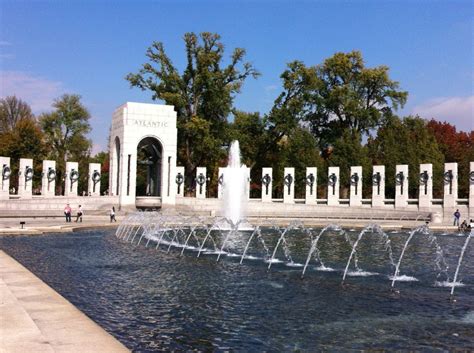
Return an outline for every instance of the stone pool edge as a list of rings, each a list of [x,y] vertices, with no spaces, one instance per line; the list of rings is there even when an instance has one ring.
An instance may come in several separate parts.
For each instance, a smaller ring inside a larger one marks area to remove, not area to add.
[[[115,338],[26,268],[2,250],[0,252],[0,352],[76,352],[80,351],[91,352],[130,352],[127,348]]]

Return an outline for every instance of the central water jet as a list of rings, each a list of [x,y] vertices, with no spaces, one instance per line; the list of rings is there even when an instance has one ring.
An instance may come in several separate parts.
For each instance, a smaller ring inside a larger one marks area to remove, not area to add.
[[[248,188],[249,174],[248,169],[245,165],[241,164],[240,150],[238,141],[233,141],[230,146],[228,166],[223,171],[222,179],[223,199],[221,211],[223,216],[232,224],[235,225],[239,224],[245,217],[248,194]],[[245,228],[239,225],[239,229]]]

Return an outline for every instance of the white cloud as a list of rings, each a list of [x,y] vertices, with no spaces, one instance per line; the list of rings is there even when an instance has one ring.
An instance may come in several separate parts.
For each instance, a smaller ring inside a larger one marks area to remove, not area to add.
[[[474,130],[474,96],[468,96],[466,97],[442,97],[429,100],[418,105],[413,108],[412,113],[420,116],[426,119],[433,119],[440,121],[445,121],[457,127],[457,130],[467,131],[468,132]]]
[[[60,82],[54,81],[27,73],[16,71],[0,71],[0,97],[15,95],[19,98],[26,102],[31,106],[32,110],[35,114],[51,110],[51,106],[54,100],[60,96],[64,91],[63,84]]]

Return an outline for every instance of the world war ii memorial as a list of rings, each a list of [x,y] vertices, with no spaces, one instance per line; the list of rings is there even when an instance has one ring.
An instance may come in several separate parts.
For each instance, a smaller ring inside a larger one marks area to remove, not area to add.
[[[7,352],[44,352],[275,351],[470,351],[474,345],[474,229],[474,152],[472,102],[470,115],[457,124],[416,115],[398,116],[408,97],[386,66],[373,64],[376,54],[364,61],[359,50],[345,51],[345,47],[315,66],[298,61],[290,62],[281,76],[282,88],[264,114],[241,111],[235,100],[247,78],[265,76],[244,59],[246,50],[226,48],[216,33],[185,33],[185,61],[170,60],[179,50],[154,41],[140,70],[125,77],[129,98],[115,100],[102,119],[94,119],[99,103],[91,103],[92,119],[80,96],[65,94],[54,101],[52,113],[33,111],[20,99],[12,71],[3,71],[0,142],[0,293],[0,350]],[[81,23],[92,24],[105,9],[96,4],[97,15],[77,3],[69,8],[50,4],[29,4],[51,16],[61,14],[75,22],[68,11],[87,11],[91,17]],[[325,13],[335,5],[298,3],[295,9],[285,2],[275,4],[275,16],[290,11],[307,21],[304,11]],[[441,2],[428,11],[445,27],[448,14],[468,9],[470,4]],[[13,17],[7,21],[9,28],[25,17],[25,6],[11,3],[0,5]],[[185,7],[165,3],[149,4],[154,13]],[[135,9],[129,3],[115,8],[118,20]],[[414,21],[423,4],[403,4]],[[33,88],[35,97],[42,93],[22,75],[23,95]],[[213,2],[189,5],[219,14]],[[270,10],[265,4],[246,4],[262,16]],[[257,30],[280,28],[272,16],[271,25],[253,24]],[[358,13],[356,8],[336,6],[345,16]],[[93,155],[94,142],[104,139],[102,150]],[[395,10],[394,4],[377,5],[377,11]],[[219,26],[206,16],[196,22]],[[226,6],[237,14],[243,11],[234,3]],[[269,84],[258,101],[276,88]],[[139,91],[153,96],[152,100],[137,96]],[[275,39],[267,38],[262,42],[272,47]],[[126,62],[129,49],[121,47]]]

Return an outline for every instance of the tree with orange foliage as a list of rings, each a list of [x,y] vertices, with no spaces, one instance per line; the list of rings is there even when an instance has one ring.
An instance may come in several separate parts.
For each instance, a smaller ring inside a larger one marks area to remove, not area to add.
[[[440,149],[445,157],[445,162],[458,162],[459,184],[459,198],[467,198],[469,191],[469,182],[468,178],[469,172],[469,162],[474,160],[474,131],[467,132],[461,131],[457,131],[455,126],[447,122],[441,122],[433,119],[427,123],[427,127],[435,137]]]

